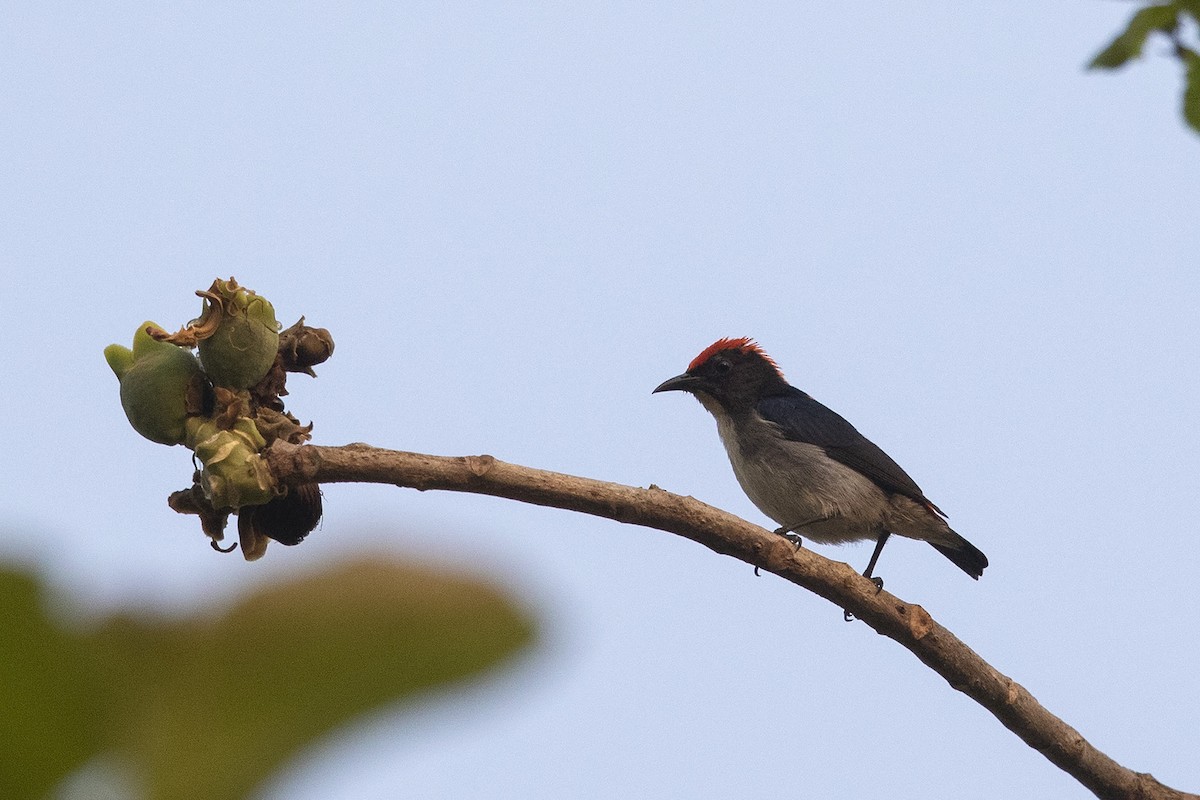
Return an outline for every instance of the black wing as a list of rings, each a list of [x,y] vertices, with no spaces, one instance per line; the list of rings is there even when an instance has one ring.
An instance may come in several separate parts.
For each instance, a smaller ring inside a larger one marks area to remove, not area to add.
[[[854,469],[888,492],[897,493],[934,508],[911,477],[891,458],[838,414],[798,389],[789,386],[790,392],[763,398],[756,407],[762,417],[780,427],[785,437],[790,440],[812,444],[823,448],[830,457]]]

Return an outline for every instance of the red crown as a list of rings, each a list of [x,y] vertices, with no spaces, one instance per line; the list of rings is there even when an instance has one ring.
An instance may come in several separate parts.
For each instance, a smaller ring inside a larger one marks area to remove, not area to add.
[[[766,361],[778,372],[782,375],[777,364],[762,349],[754,340],[748,337],[741,337],[737,338],[722,338],[703,350],[687,367],[689,372],[699,367],[717,353],[732,350],[758,355]]]

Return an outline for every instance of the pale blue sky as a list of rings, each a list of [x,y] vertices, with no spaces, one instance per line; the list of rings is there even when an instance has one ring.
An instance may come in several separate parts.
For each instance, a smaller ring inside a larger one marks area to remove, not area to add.
[[[1177,118],[1178,68],[1158,54],[1116,76],[1081,69],[1135,6],[1093,1],[1056,3],[408,5],[17,3],[0,26],[1,257],[9,286],[0,295],[2,553],[39,566],[79,603],[101,610],[142,603],[182,609],[300,567],[379,547],[495,577],[526,599],[548,626],[545,647],[483,688],[377,717],[306,755],[259,799],[689,797],[1081,798],[1089,794],[897,646],[800,589],[667,534],[488,498],[346,486],[326,490],[326,523],[300,548],[275,547],[256,565],[210,551],[193,520],[172,515],[163,499],[191,473],[187,452],[140,441],[125,423],[102,351],[147,318],[177,326],[200,310],[192,291],[229,274],[269,296],[286,323],[301,314],[334,332],[338,350],[316,381],[294,380],[289,404],[325,445],[355,441],[442,454],[490,453],[518,463],[687,493],[768,525],[736,486],[710,419],[690,398],[649,394],[718,336],[755,335],[793,382],[842,413],[898,460],[992,562],[977,585],[923,544],[893,540],[879,565],[891,591],[922,606],[1117,760],[1183,789],[1200,790],[1195,501],[1200,489],[1197,230],[1199,141]],[[869,546],[818,549],[862,568]]]

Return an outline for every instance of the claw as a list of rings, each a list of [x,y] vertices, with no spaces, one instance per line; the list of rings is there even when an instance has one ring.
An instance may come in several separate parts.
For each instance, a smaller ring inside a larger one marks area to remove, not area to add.
[[[794,532],[807,526],[828,520],[831,517],[825,516],[821,516],[800,523],[788,526],[783,526],[775,530],[774,533],[784,537],[796,544],[798,549],[801,544],[800,536]]]
[[[802,545],[802,537],[798,534],[794,533],[790,528],[782,527],[775,530],[774,533],[784,538],[795,545],[796,549],[800,549]]]
[[[876,587],[878,593],[882,591],[884,583],[882,578],[865,575]],[[852,622],[855,618],[853,614],[847,610],[844,610],[843,614],[845,622]]]
[[[210,539],[210,544],[215,551],[222,553],[229,553],[235,550],[238,546],[236,541],[231,543],[228,548],[223,548],[219,546],[216,540]]]

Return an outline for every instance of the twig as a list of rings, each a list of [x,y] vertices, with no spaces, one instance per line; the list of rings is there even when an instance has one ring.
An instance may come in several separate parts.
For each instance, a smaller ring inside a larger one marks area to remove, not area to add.
[[[833,602],[884,635],[902,644],[956,689],[980,703],[1016,735],[1104,800],[1200,800],[1200,796],[1165,787],[1150,775],[1125,768],[1091,745],[1080,733],[1040,705],[1027,690],[991,666],[918,605],[906,603],[844,565],[805,549],[798,549],[782,537],[690,497],[676,495],[653,486],[645,489],[509,464],[488,456],[445,457],[387,450],[356,443],[338,448],[276,442],[266,452],[274,476],[283,484],[353,482],[384,483],[421,490],[437,489],[493,495],[523,502],[581,512],[677,534],[789,580]]]

